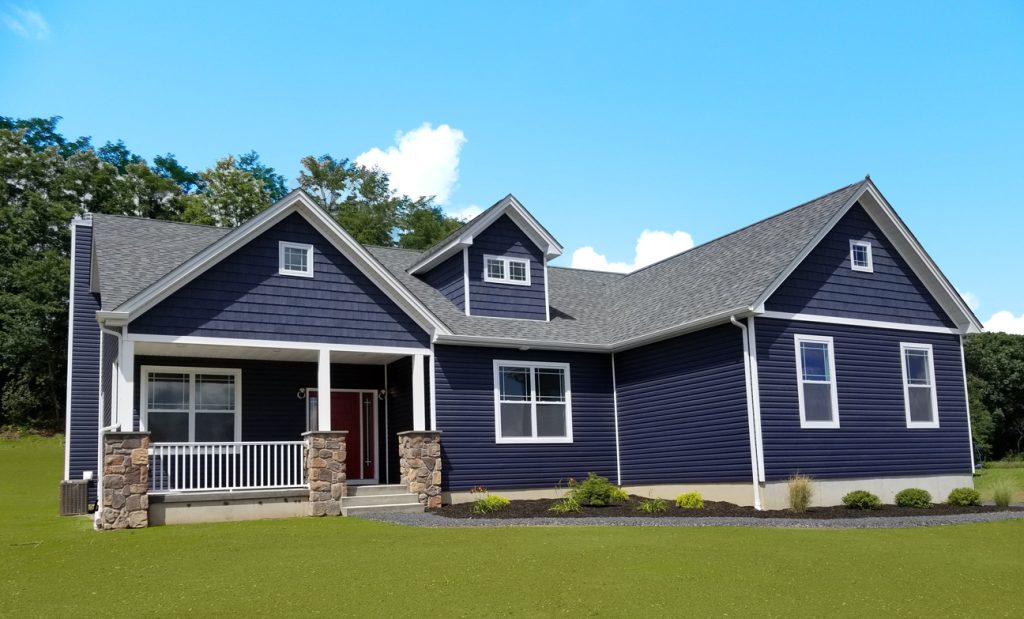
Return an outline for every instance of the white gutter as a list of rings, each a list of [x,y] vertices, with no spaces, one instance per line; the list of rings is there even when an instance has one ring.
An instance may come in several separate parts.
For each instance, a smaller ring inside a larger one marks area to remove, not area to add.
[[[751,353],[747,333],[747,326],[741,322],[734,315],[730,317],[730,322],[741,330],[744,354],[744,365],[745,377],[747,384],[746,393],[748,420],[748,430],[750,441],[750,452],[752,471],[752,482],[754,506],[756,510],[762,510],[762,505],[760,492],[756,437],[756,432],[754,416],[753,391],[753,380],[751,372]]]

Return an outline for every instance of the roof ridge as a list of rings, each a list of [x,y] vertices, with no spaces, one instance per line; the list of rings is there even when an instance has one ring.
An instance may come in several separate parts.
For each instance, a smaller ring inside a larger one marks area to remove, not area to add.
[[[120,214],[94,213],[87,213],[94,218],[98,216],[102,218],[115,218],[132,220],[137,221],[145,221],[180,225],[198,228],[205,228],[221,230],[228,232],[236,228],[231,228],[206,224],[201,224],[171,220]]]

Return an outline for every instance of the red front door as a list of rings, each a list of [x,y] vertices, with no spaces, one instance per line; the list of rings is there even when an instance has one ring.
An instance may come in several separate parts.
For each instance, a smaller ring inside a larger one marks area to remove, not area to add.
[[[331,430],[347,430],[346,443],[346,475],[349,480],[373,480],[375,476],[375,458],[376,454],[375,433],[375,392],[335,391],[331,395]],[[316,390],[309,390],[310,401],[318,395]]]

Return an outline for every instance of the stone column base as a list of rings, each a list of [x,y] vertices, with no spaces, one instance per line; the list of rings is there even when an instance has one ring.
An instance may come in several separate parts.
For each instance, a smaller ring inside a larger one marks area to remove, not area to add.
[[[347,494],[346,477],[346,441],[347,431],[312,431],[303,434],[305,442],[305,462],[309,491],[309,515],[314,516],[341,516],[341,499]]]
[[[407,431],[398,434],[401,482],[410,492],[418,495],[420,503],[429,508],[441,507],[442,501],[441,493],[442,473],[440,431]]]
[[[148,526],[148,460],[149,432],[112,432],[103,434],[103,495],[100,499],[102,513],[98,525],[100,529],[111,530],[133,528],[144,528]]]

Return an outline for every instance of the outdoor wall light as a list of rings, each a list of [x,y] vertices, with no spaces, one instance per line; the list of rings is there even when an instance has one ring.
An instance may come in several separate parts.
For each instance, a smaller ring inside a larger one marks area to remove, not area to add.
[[[306,395],[306,389],[304,388],[299,388],[296,394],[297,399],[305,399]]]

